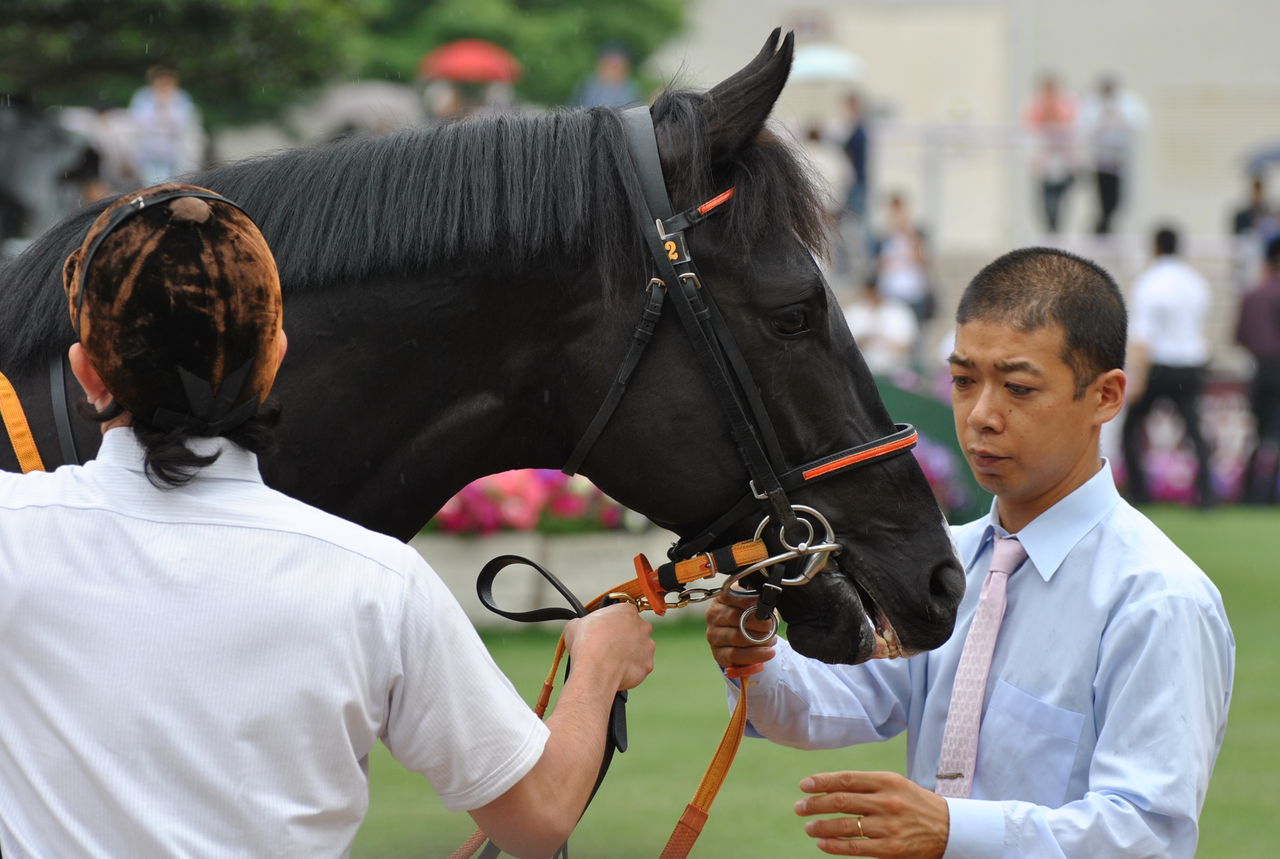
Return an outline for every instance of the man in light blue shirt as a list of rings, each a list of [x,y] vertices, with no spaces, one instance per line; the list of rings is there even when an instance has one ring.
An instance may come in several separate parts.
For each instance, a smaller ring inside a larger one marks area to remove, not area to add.
[[[905,659],[836,667],[800,657],[783,641],[751,646],[738,629],[739,616],[752,600],[727,595],[708,612],[708,639],[721,666],[766,663],[751,685],[750,733],[800,748],[838,748],[908,732],[907,774],[844,772],[816,774],[802,781],[798,815],[842,815],[812,819],[804,829],[825,853],[881,857],[1193,857],[1198,818],[1225,729],[1233,675],[1235,643],[1216,587],[1164,534],[1118,496],[1109,465],[1099,454],[1099,432],[1124,404],[1125,309],[1111,276],[1091,262],[1058,250],[1031,247],[1000,257],[976,276],[960,302],[955,350],[950,357],[957,436],[978,482],[996,496],[989,516],[952,530],[969,585],[951,639],[937,650]],[[957,667],[992,554],[994,537],[1016,535],[1028,557],[1007,581],[1007,607],[988,673],[970,798],[943,798],[935,793],[943,732]]]

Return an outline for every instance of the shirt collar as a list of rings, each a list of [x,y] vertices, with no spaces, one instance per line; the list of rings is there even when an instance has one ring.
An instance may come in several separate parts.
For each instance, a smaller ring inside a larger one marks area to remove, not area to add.
[[[256,455],[223,437],[195,437],[186,439],[185,443],[196,455],[207,456],[219,451],[218,459],[211,465],[198,469],[196,480],[206,478],[244,480],[261,483],[262,479],[260,474]],[[112,428],[104,436],[95,460],[105,464],[123,468],[138,473],[145,473],[145,450],[128,426]]]
[[[1028,558],[1045,582],[1049,581],[1076,544],[1113,510],[1120,498],[1108,460],[1104,458],[1102,466],[1094,476],[1025,526],[1016,535],[1026,551]],[[994,499],[983,533],[971,557],[967,558],[966,569],[970,568],[995,537],[1009,535],[1000,524]]]

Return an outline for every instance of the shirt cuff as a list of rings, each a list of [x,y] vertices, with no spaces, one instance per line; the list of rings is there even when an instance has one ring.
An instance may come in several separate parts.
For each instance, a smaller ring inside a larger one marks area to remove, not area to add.
[[[942,859],[998,859],[1002,855],[1005,831],[1004,811],[1001,802],[960,798],[946,798],[949,810],[949,831],[947,845]]]

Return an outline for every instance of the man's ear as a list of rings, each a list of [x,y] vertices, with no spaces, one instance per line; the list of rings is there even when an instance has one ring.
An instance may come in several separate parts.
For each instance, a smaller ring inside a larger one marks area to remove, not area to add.
[[[87,399],[92,404],[100,411],[111,403],[112,397],[95,368],[94,368],[81,344],[77,342],[70,347],[68,354],[69,363],[73,374],[84,391]]]
[[[287,335],[282,328],[279,333],[278,342],[278,351],[276,369],[278,371],[284,359],[287,349]]]
[[[1100,425],[1114,419],[1124,405],[1127,379],[1123,370],[1117,369],[1112,369],[1099,376],[1091,387],[1093,395],[1097,397],[1097,423]]]

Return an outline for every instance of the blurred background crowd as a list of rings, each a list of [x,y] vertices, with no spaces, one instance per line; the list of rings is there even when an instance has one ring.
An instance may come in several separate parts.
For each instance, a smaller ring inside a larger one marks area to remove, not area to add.
[[[791,81],[777,108],[778,129],[803,151],[828,190],[833,250],[824,268],[894,416],[920,424],[928,438],[918,453],[945,508],[960,517],[984,506],[952,442],[945,364],[956,297],[982,264],[1014,246],[1051,243],[1104,264],[1124,289],[1133,316],[1130,410],[1103,441],[1129,497],[1208,507],[1218,503],[1276,503],[1280,455],[1280,276],[1280,178],[1280,65],[1269,60],[1280,17],[1275,0],[1241,0],[1226,7],[1194,1],[902,0],[594,0],[473,0],[263,3],[252,0],[135,0],[131,3],[13,1],[0,29],[0,255],[13,253],[74,206],[225,160],[498,112],[640,104],[666,83],[705,88],[738,68],[775,25],[796,31],[798,48]],[[445,527],[464,530],[536,523],[524,508],[514,525],[488,515],[482,527],[456,515]],[[607,510],[600,523],[624,521]]]

